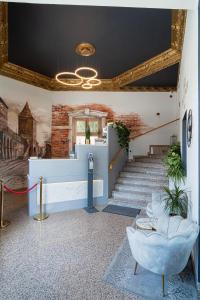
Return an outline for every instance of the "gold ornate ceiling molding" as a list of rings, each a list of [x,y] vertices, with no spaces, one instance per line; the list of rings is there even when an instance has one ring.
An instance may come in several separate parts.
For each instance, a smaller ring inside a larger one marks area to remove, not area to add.
[[[0,67],[5,63],[8,61],[8,12],[7,3],[0,3]]]
[[[122,87],[133,82],[160,71],[179,62],[181,57],[179,52],[170,48],[166,51],[154,57],[135,67],[117,76],[112,79],[114,86]]]
[[[172,12],[172,16],[171,35],[171,48],[180,52],[182,52],[182,48],[183,44],[185,29],[186,15],[186,11],[184,10],[173,10]]]
[[[4,63],[2,67],[0,69],[0,74],[18,80],[22,81],[26,83],[30,84],[43,88],[47,89],[51,89],[51,84],[50,86],[51,78],[48,77],[33,71],[11,63]]]
[[[175,91],[176,87],[150,87],[126,86],[129,84],[160,71],[168,67],[180,62],[185,28],[186,11],[182,10],[174,10],[172,13],[171,38],[171,48],[133,68],[111,79],[102,79],[102,84],[93,88],[91,91],[132,91],[136,92],[149,91]],[[56,91],[62,90],[65,91],[81,91],[83,90],[79,87],[64,86],[58,83],[54,78],[50,78],[36,72],[8,62],[8,7],[7,3],[0,2],[0,74],[14,79],[46,89]]]

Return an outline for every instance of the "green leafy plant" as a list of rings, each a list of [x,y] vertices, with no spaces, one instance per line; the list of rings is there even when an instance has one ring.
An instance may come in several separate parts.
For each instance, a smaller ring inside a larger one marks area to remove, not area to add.
[[[184,181],[185,173],[185,171],[182,163],[181,156],[180,144],[179,143],[175,143],[177,144],[172,145],[169,150],[164,160],[164,163],[167,169],[167,176],[172,179],[175,183],[179,182]]]
[[[175,184],[174,185],[174,189],[170,189],[169,187],[163,187],[164,191],[164,195],[163,200],[165,203],[165,208],[167,212],[171,215],[181,215],[182,217],[186,217],[187,215],[187,211],[188,199],[187,195],[185,191]]]
[[[88,126],[86,126],[85,133],[85,140],[88,141],[89,141],[90,144],[90,138],[91,134],[90,131],[90,127]]]
[[[120,121],[118,121],[113,124],[113,128],[115,128],[117,132],[118,137],[118,141],[120,146],[128,151],[130,138],[129,139],[130,135],[130,131],[124,123]]]

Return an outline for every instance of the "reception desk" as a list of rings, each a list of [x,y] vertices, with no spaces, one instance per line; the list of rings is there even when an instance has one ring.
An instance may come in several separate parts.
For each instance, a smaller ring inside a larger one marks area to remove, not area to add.
[[[114,180],[118,175],[122,168],[127,158],[127,155],[125,151],[121,155],[120,160],[110,172],[109,169],[109,163],[112,158],[119,149],[118,139],[113,128],[108,129],[108,145],[75,145],[75,159],[29,159],[29,174],[28,178],[29,186],[30,188],[34,183],[38,182],[41,175],[43,178],[43,202],[45,206],[45,210],[49,213],[67,210],[83,208],[87,206],[87,188],[88,166],[88,153],[93,153],[94,159],[94,175],[93,190],[94,204],[106,204],[111,193],[111,190],[114,184]],[[39,208],[39,184],[37,189],[32,191],[29,195],[29,215],[35,215]]]
[[[43,178],[43,198],[47,213],[48,212],[54,212],[85,207],[87,204],[87,191],[88,153],[93,153],[94,157],[94,198],[95,204],[101,204],[106,203],[108,196],[108,146],[100,145],[97,146],[93,145],[76,145],[75,154],[77,158],[73,159],[29,159],[29,186],[32,186],[36,181],[37,183],[41,175]],[[29,215],[35,214],[38,208],[39,202],[39,185],[38,189],[30,193],[29,198]]]

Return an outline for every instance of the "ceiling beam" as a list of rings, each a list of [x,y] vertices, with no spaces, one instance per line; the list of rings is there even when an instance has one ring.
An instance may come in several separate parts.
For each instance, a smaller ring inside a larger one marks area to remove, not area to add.
[[[169,9],[184,9],[188,10],[197,9],[198,7],[198,0],[122,0],[69,0],[7,0],[7,2],[31,3],[50,4],[54,4],[75,5],[98,6],[123,7],[129,7],[148,8]]]

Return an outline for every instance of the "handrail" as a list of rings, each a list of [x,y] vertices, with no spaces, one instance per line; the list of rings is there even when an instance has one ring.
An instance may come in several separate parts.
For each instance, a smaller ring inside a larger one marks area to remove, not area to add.
[[[180,120],[180,118],[178,118],[174,120],[163,124],[159,126],[152,129],[146,131],[146,132],[139,134],[135,136],[132,136],[131,139],[135,139],[136,138],[147,134],[148,133],[152,132],[156,130],[164,127],[170,124]]]
[[[111,171],[113,167],[113,166],[116,162],[118,157],[124,149],[122,148],[120,148],[116,153],[112,159],[109,164],[109,170]]]
[[[132,137],[130,138],[133,139],[134,139],[138,137],[142,136],[146,134],[154,131],[168,125],[172,123],[181,120],[178,118],[174,120],[163,124],[157,127],[152,129],[145,132]],[[112,159],[109,164],[109,170],[111,171],[113,167],[113,166],[116,162],[119,156],[124,149],[122,148],[120,148],[116,153]]]

